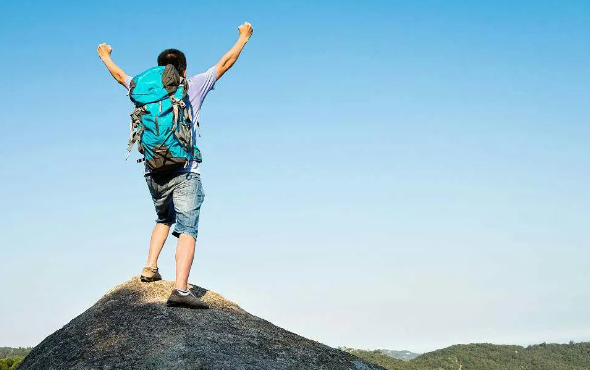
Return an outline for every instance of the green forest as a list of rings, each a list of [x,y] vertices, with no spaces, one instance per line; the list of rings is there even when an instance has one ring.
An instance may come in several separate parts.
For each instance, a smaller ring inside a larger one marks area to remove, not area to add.
[[[30,352],[32,348],[30,347],[20,347],[16,348],[6,347],[0,347],[0,359],[3,359],[13,357],[24,357]]]
[[[0,370],[12,370],[16,368],[27,354],[31,351],[30,347],[23,348],[23,347],[16,348],[4,347],[0,347]]]
[[[542,344],[525,347],[512,345],[479,344],[457,345],[427,353],[409,361],[398,360],[383,354],[379,351],[369,351],[350,349],[346,351],[368,362],[376,364],[390,370],[590,370],[590,343],[575,343],[571,342],[567,344]]]
[[[8,358],[0,359],[0,370],[11,370],[16,369],[16,368],[20,363],[23,359],[23,357],[16,357],[12,358]]]

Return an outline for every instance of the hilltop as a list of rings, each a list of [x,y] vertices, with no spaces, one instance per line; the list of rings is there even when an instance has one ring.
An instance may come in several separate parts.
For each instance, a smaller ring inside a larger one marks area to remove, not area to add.
[[[210,304],[212,308],[208,310],[195,310],[166,307],[165,302],[173,286],[173,282],[142,283],[136,277],[111,290],[94,305],[59,330],[49,336],[33,349],[20,365],[19,370],[41,369],[46,370],[140,369],[165,370],[193,369],[198,370],[288,370],[378,370],[382,368],[367,363],[348,353],[302,337],[272,324],[247,312],[236,304],[213,292],[193,285],[190,289],[199,297]]]

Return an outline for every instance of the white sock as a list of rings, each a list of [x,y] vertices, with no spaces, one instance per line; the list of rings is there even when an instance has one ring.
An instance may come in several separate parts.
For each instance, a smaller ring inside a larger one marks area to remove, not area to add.
[[[179,294],[183,296],[187,296],[190,292],[189,290],[184,290],[176,289],[176,290]]]

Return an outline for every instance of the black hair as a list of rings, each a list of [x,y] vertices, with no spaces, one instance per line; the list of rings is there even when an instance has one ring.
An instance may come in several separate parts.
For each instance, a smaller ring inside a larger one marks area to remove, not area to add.
[[[160,53],[157,59],[158,66],[165,66],[169,64],[173,65],[181,74],[186,70],[187,64],[185,55],[182,51],[175,49],[167,49]]]

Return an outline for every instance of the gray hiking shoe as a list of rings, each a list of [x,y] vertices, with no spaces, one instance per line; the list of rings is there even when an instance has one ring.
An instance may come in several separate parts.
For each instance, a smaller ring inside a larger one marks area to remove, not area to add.
[[[190,291],[187,295],[183,295],[178,292],[177,289],[174,289],[171,294],[167,301],[167,307],[183,307],[195,309],[208,309],[209,305],[205,302],[198,298]]]
[[[140,279],[143,282],[153,282],[158,281],[163,279],[158,271],[158,268],[144,267],[141,274]]]

